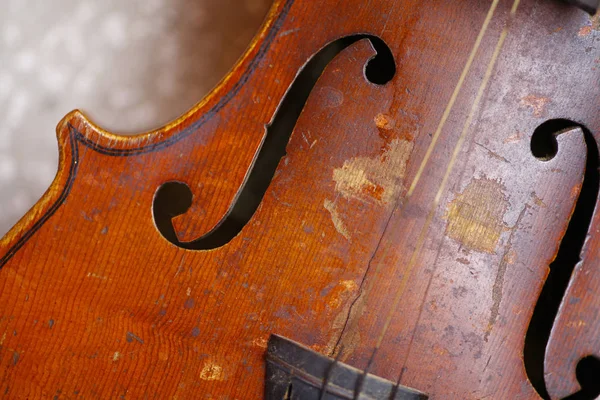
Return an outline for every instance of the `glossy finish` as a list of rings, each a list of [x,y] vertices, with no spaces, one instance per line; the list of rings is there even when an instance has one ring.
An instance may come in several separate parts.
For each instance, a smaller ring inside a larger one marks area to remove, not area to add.
[[[371,368],[372,373],[426,393],[432,398],[537,398],[523,365],[524,339],[535,304],[576,202],[584,177],[587,148],[579,128],[558,136],[558,154],[543,162],[530,153],[530,136],[546,119],[568,118],[600,133],[599,31],[583,11],[559,3],[528,0],[521,2],[477,108],[473,105],[513,2],[500,1],[437,143],[411,196],[407,196],[491,5],[486,1],[277,1],[259,36],[225,80],[187,115],[158,131],[127,138],[107,134],[75,111],[58,125],[61,160],[57,179],[43,198],[1,242],[0,301],[0,390],[12,397],[161,398],[261,399],[264,388],[264,354],[270,333],[286,336],[328,356],[341,351],[341,361],[360,369],[365,368],[389,315],[392,319]],[[363,75],[364,66],[376,52],[366,39],[343,50],[325,69],[308,99],[273,180],[253,218],[230,243],[211,251],[184,250],[165,240],[154,225],[152,207],[155,192],[165,181],[184,181],[195,195],[189,211],[173,220],[180,242],[190,241],[211,231],[224,218],[245,178],[277,107],[301,67],[328,42],[357,32],[377,35],[390,46],[398,69],[391,83],[381,86],[370,83]],[[547,389],[555,398],[577,390],[574,368],[581,355],[600,354],[596,259],[596,223],[554,328],[547,358]],[[470,113],[474,117],[452,162],[453,153]]]

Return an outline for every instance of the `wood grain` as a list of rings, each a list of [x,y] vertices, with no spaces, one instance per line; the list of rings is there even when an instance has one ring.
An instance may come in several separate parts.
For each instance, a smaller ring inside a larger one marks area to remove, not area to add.
[[[11,398],[261,398],[264,381],[264,351],[270,333],[281,334],[331,356],[343,347],[342,361],[364,369],[390,312],[394,316],[371,371],[429,394],[431,398],[471,398],[526,399],[538,397],[522,365],[524,337],[550,262],[556,253],[582,185],[587,149],[580,129],[558,136],[558,155],[546,162],[532,156],[529,139],[538,125],[551,118],[568,118],[599,132],[598,33],[579,34],[589,19],[583,12],[551,2],[523,1],[510,29],[481,104],[436,208],[432,204],[513,2],[502,0],[421,179],[410,199],[405,195],[427,150],[489,8],[488,2],[434,2],[380,0],[375,2],[276,0],[268,19],[248,51],[216,89],[180,119],[156,131],[132,137],[115,136],[94,125],[78,111],[67,116],[57,128],[62,161],[55,181],[41,201],[2,240],[0,282],[0,390]],[[221,222],[236,198],[281,99],[303,65],[327,43],[358,32],[379,36],[391,47],[398,71],[388,85],[373,85],[364,76],[364,66],[376,52],[366,39],[343,50],[321,74],[293,131],[287,150],[256,214],[231,242],[213,251],[184,250],[163,239],[152,218],[153,197],[163,182],[184,181],[194,194],[191,210],[175,219],[181,240],[203,236]],[[551,350],[547,363],[550,371],[558,361],[600,351],[595,341],[600,325],[592,314],[584,327],[570,326],[568,334],[589,344]],[[574,310],[563,306],[550,347],[560,346],[567,313],[590,312],[598,297],[592,287]],[[579,278],[584,268],[593,276],[595,240],[590,241],[574,285],[594,284]],[[574,382],[573,364],[555,370],[559,380]],[[571,383],[562,392],[553,385],[552,394],[557,396],[577,389]],[[390,309],[401,287],[399,307]],[[584,288],[572,286],[567,297]],[[414,255],[415,268],[405,268]]]

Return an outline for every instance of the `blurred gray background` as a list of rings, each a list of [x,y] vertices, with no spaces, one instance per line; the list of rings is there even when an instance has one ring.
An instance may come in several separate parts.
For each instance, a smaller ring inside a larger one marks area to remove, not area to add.
[[[273,0],[55,0],[0,0],[0,237],[39,199],[49,186],[56,172],[58,154],[55,132],[56,125],[63,116],[75,108],[81,109],[102,127],[114,132],[136,133],[160,126],[184,113],[202,98],[227,72],[243,52],[262,22]]]

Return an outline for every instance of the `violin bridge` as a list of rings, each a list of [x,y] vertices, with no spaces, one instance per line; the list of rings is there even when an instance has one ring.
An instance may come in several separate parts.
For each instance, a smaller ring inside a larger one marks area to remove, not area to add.
[[[355,399],[370,400],[427,400],[428,396],[416,390],[399,385],[371,374],[366,374],[362,371],[320,354],[298,343],[277,335],[271,335],[268,344],[266,359],[265,400],[351,400]]]

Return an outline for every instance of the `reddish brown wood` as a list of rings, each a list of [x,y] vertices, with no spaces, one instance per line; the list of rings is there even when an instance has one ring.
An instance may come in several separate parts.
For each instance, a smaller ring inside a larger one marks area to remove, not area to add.
[[[597,355],[600,348],[598,330],[600,306],[598,296],[600,292],[597,268],[599,246],[598,242],[599,216],[596,212],[589,238],[582,256],[582,262],[576,268],[555,324],[547,352],[546,379],[549,392],[556,398],[562,398],[578,390],[579,386],[573,375],[567,375],[562,371],[573,371],[581,358],[591,355]]]
[[[104,132],[76,111],[67,116],[58,127],[61,160],[57,178],[42,200],[0,241],[0,391],[12,398],[228,398],[247,399],[262,398],[265,344],[271,332],[283,335],[330,355],[343,348],[342,361],[364,369],[403,279],[407,284],[371,371],[425,392],[433,398],[537,398],[522,364],[524,339],[536,301],[577,199],[584,174],[586,148],[580,130],[559,136],[559,153],[547,163],[532,157],[528,140],[537,126],[550,118],[570,118],[599,133],[600,74],[598,70],[600,32],[583,12],[551,1],[522,1],[481,104],[420,247],[419,237],[513,1],[501,1],[420,183],[410,199],[405,197],[459,78],[490,4],[476,1],[340,1],[278,0],[250,49],[218,87],[186,115],[164,128],[131,138]],[[380,36],[392,49],[398,72],[389,85],[375,86],[363,77],[363,65],[376,53],[366,39],[347,48],[329,64],[312,91],[274,178],[256,214],[232,242],[212,251],[184,250],[164,240],[153,223],[151,208],[156,189],[169,180],[185,181],[195,193],[192,208],[173,221],[182,241],[200,237],[218,225],[234,200],[281,99],[305,62],[329,41],[359,32]],[[546,360],[550,393],[557,398],[576,391],[574,363],[585,354],[600,355],[596,258],[598,225],[595,220],[582,265],[578,268],[555,326]],[[416,263],[410,274],[407,267],[416,248]]]

